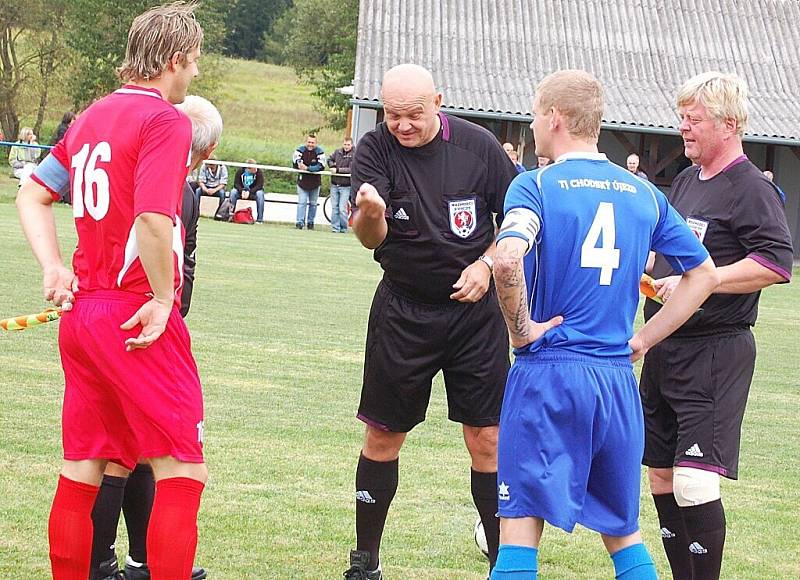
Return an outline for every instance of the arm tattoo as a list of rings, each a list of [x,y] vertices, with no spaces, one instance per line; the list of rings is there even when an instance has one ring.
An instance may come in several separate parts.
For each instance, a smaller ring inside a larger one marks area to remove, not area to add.
[[[497,287],[500,306],[510,333],[515,343],[529,343],[529,317],[527,301],[527,292],[522,263],[524,250],[512,250],[507,253],[498,251],[495,257],[495,267]]]

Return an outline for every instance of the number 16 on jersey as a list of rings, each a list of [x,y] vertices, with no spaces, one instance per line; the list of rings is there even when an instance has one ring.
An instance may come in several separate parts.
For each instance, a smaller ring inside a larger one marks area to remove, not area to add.
[[[89,215],[97,221],[101,220],[107,214],[109,207],[109,178],[107,173],[104,169],[96,167],[98,161],[107,163],[111,161],[111,149],[108,142],[99,142],[90,152],[90,144],[86,144],[72,157],[71,166],[75,171],[72,186],[73,214],[75,218],[84,217],[84,211],[88,211]]]

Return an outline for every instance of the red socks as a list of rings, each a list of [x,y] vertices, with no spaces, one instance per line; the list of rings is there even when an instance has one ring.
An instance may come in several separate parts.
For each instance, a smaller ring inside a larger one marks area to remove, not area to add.
[[[177,477],[157,481],[154,501],[147,534],[147,544],[148,564],[152,580],[173,580],[190,578],[197,544],[197,515],[204,484],[190,478]]]
[[[54,580],[86,580],[89,576],[92,546],[93,528],[91,515],[99,487],[71,480],[61,474],[51,509],[48,530],[50,546],[50,558]]]

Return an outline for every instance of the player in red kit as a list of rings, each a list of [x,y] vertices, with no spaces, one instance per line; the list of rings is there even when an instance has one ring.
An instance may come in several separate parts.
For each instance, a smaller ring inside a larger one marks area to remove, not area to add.
[[[186,327],[179,313],[183,249],[180,215],[182,187],[190,157],[192,132],[190,120],[172,105],[182,101],[197,70],[203,33],[193,14],[194,6],[179,2],[149,10],[133,20],[120,76],[126,85],[87,108],[20,191],[17,200],[22,227],[44,272],[44,296],[64,308],[58,339],[66,382],[62,415],[64,462],[50,515],[50,556],[54,580],[86,580],[89,574],[92,537],[91,512],[106,463],[112,461],[132,470],[139,457],[150,459],[157,483],[147,542],[152,580],[189,579],[197,541],[197,512],[207,473],[202,454],[203,406],[201,387]],[[62,264],[51,205],[65,188],[70,188],[78,240],[71,271]]]

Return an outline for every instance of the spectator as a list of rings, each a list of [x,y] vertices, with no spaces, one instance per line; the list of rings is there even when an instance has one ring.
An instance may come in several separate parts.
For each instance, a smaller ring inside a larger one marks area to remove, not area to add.
[[[348,206],[351,190],[351,181],[349,176],[332,176],[330,189],[331,203],[331,225],[333,233],[348,233]],[[346,137],[341,148],[337,149],[328,160],[328,164],[332,172],[349,174],[354,153],[352,138]]]
[[[512,161],[513,162],[518,173],[526,172],[526,169],[523,165],[519,163],[519,156],[512,143],[507,142],[502,144],[503,149]]]
[[[50,145],[55,146],[64,136],[67,130],[76,118],[76,114],[72,111],[68,111],[64,113],[61,121],[56,130],[51,140]]]
[[[249,165],[244,168],[239,168],[235,175],[234,184],[230,194],[231,203],[235,212],[237,200],[241,198],[250,200],[255,199],[256,203],[257,211],[256,223],[263,223],[265,196],[263,189],[264,179],[263,172],[259,169],[255,167],[256,161],[253,159],[249,159],[245,162]]]
[[[325,166],[325,158],[324,151],[317,144],[317,140],[315,134],[309,134],[304,145],[299,146],[293,153],[293,167],[302,171],[312,173],[300,173],[298,177],[297,188],[298,201],[296,221],[296,229],[303,229],[304,225],[308,230],[313,230],[322,176],[313,174],[323,170]]]
[[[785,204],[786,195],[783,191],[774,181],[774,176],[773,172],[769,170],[762,171],[766,178],[771,182],[772,182],[783,203]]]
[[[40,151],[38,148],[25,147],[21,146],[12,146],[9,156],[9,162],[14,176],[21,181],[25,177],[32,173],[38,162]],[[18,143],[32,145],[38,145],[36,135],[30,127],[23,127],[19,134]]]
[[[518,173],[522,173],[526,171],[526,169],[518,160],[518,156],[517,152],[512,150],[509,154],[508,152],[509,157],[514,164],[516,169]]]
[[[541,168],[545,167],[551,163],[551,162],[550,158],[543,156],[537,156],[537,168]]]
[[[210,160],[205,162],[199,173],[198,182],[199,186],[195,191],[198,203],[202,195],[215,196],[219,198],[218,209],[226,197],[225,187],[228,181],[228,171],[225,165]]]
[[[638,155],[634,153],[629,155],[626,161],[627,169],[632,173],[641,178],[649,181],[648,176],[644,172],[639,169],[640,159]]]

